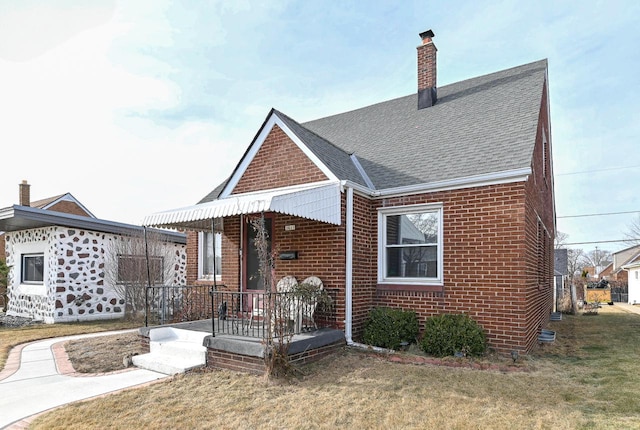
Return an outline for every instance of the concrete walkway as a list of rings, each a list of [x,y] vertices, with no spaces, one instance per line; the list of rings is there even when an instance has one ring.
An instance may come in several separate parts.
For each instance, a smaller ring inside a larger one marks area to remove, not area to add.
[[[623,303],[616,302],[613,306],[630,313],[635,313],[640,314],[640,305],[632,305],[627,303]]]
[[[4,369],[0,373],[0,429],[25,429],[34,417],[43,412],[69,403],[106,394],[168,378],[167,375],[143,369],[132,368],[106,374],[92,375],[76,374],[70,364],[62,346],[66,340],[115,334],[124,332],[115,331],[50,339],[37,341],[16,347],[11,351]]]

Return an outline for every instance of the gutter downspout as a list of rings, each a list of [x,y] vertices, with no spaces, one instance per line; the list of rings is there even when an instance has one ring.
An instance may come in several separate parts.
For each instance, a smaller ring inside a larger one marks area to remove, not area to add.
[[[345,336],[347,344],[350,345],[353,343],[352,336],[352,271],[353,249],[353,187],[347,187],[346,206],[346,263],[345,286]]]
[[[352,276],[353,272],[353,193],[353,187],[347,185],[346,189],[347,193],[346,200],[346,262],[345,285],[345,338],[347,346],[383,353],[393,353],[394,351],[389,349],[358,343],[353,341],[352,336],[353,310],[353,280]]]

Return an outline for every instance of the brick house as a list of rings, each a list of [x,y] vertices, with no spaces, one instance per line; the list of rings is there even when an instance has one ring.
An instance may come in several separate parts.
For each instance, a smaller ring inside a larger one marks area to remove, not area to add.
[[[624,269],[624,266],[628,265],[637,261],[640,259],[640,245],[635,245],[613,253],[612,254],[612,262],[607,265],[598,275],[598,279],[605,279],[609,281],[617,282],[623,284],[627,284],[628,280],[628,271]]]
[[[418,85],[416,93],[301,124],[278,110],[271,110],[230,177],[194,206],[147,215],[143,225],[187,229],[187,281],[190,285],[216,282],[233,291],[257,290],[250,218],[264,214],[273,248],[281,258],[275,262],[275,278],[291,275],[301,280],[313,274],[336,294],[336,314],[332,326],[343,330],[348,344],[361,339],[364,323],[373,306],[387,306],[417,311],[422,325],[428,316],[445,313],[467,313],[486,330],[490,346],[501,353],[516,350],[526,353],[536,344],[540,329],[548,323],[553,304],[553,250],[555,223],[547,65],[546,59],[437,88],[436,81],[436,50],[432,31],[421,33],[422,43],[417,47]]]
[[[19,186],[19,204],[0,209],[0,229],[2,233],[1,250],[9,267],[6,312],[11,315],[30,318],[47,323],[109,319],[119,318],[125,316],[125,301],[121,289],[115,286],[122,281],[120,268],[141,257],[123,254],[122,249],[132,249],[119,244],[130,244],[142,235],[143,227],[98,219],[69,193],[37,201],[30,201],[30,185],[24,180]],[[168,258],[173,269],[171,274],[163,274],[168,283],[180,285],[186,283],[186,238],[184,234],[172,232],[158,232],[158,242],[154,249],[161,249],[152,258]]]

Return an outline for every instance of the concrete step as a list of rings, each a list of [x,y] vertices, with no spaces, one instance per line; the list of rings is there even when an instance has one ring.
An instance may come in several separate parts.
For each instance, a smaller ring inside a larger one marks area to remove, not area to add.
[[[204,345],[204,340],[209,333],[178,329],[170,327],[161,327],[150,330],[149,335],[150,353],[131,357],[133,364],[138,367],[171,375],[182,373],[192,369],[202,367],[206,365],[207,348]]]
[[[201,360],[206,360],[207,349],[203,346],[189,341],[173,340],[175,341],[158,342],[150,341],[150,353],[160,355],[164,355],[174,357],[177,359],[193,359],[197,358]]]
[[[132,361],[135,366],[145,369],[150,370],[169,375],[173,375],[185,372],[194,369],[204,367],[207,361],[196,358],[192,359],[184,358],[178,358],[173,356],[155,353],[148,353],[146,354],[138,355],[132,357]]]

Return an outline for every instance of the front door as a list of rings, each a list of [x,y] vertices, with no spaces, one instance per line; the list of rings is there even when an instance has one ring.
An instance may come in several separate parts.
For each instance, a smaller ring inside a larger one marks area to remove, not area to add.
[[[248,221],[245,226],[245,247],[246,251],[245,269],[245,291],[264,291],[264,282],[260,273],[260,261],[258,251],[256,244],[257,232],[252,223]],[[264,223],[267,239],[267,249],[269,256],[271,253],[272,221],[272,217],[264,217]]]

